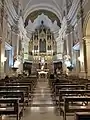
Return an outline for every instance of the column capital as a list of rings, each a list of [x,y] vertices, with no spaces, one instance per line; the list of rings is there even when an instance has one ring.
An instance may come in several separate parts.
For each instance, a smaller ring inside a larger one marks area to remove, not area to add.
[[[74,26],[70,25],[68,25],[66,30],[66,34],[67,34],[74,31]]]
[[[19,32],[18,26],[11,26],[11,30],[15,33],[18,34]]]
[[[70,29],[68,27],[65,32],[67,34],[69,34],[70,33]]]
[[[90,35],[86,35],[88,36],[84,36],[83,39],[85,40],[90,39]]]
[[[82,38],[85,40],[86,45],[90,45],[90,35],[88,35]]]

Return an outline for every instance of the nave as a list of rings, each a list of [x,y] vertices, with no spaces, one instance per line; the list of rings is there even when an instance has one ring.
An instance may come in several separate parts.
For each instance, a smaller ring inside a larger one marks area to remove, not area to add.
[[[31,97],[32,99],[33,100],[29,101],[29,103],[27,107],[25,107],[25,109],[23,113],[23,117],[22,115],[21,120],[63,120],[63,117],[61,116],[60,115],[58,108],[56,105],[56,103],[53,98],[53,93],[51,92],[51,88],[47,79],[40,79],[42,80],[37,80],[37,82],[33,92],[32,93]],[[7,116],[3,115],[1,120],[16,120],[16,117]],[[67,120],[74,120],[74,117],[73,116],[69,116],[68,115]],[[13,82],[12,86],[14,84]]]
[[[0,120],[28,120],[32,119],[47,120],[84,120],[89,120],[90,118],[90,80],[86,79],[84,79],[73,76],[72,77],[60,76],[57,78],[53,78],[52,75],[46,79],[45,77],[37,78],[37,76],[33,75],[31,76],[22,76],[7,78],[1,80],[0,83]],[[79,119],[79,117],[84,117],[81,119]],[[77,115],[78,119],[76,117]]]
[[[33,99],[31,105],[31,107],[28,107],[26,111],[25,112],[24,116],[22,120],[31,120],[29,119],[33,120],[37,119],[38,120],[63,120],[63,117],[59,115],[59,113],[58,109],[53,100],[53,93],[52,95],[50,87],[47,80],[46,78],[46,80],[42,81],[44,80],[39,80],[37,83],[35,90],[33,94]],[[67,120],[74,120],[73,116],[68,116]]]

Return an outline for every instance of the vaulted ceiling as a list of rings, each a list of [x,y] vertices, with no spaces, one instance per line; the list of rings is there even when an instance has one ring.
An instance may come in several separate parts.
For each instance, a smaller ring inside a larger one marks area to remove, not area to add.
[[[42,13],[48,17],[52,22],[53,24],[56,20],[57,22],[57,24],[60,28],[61,26],[61,24],[59,19],[53,12],[45,10],[37,10],[33,12],[28,15],[25,21],[26,22],[25,25],[26,27],[28,25],[28,21],[31,20],[31,22],[34,22],[35,19],[39,17],[38,16],[42,15]]]
[[[62,20],[64,7],[63,8],[65,0],[22,0],[23,14],[24,24],[28,34],[28,36],[31,36],[31,34],[33,30],[37,25],[38,24],[39,26],[39,21],[42,21],[43,20],[45,24],[47,20],[47,24],[53,32],[54,34],[55,39],[58,35],[59,29],[60,29]]]
[[[23,8],[23,14],[24,22],[28,16],[33,12],[39,10],[45,10],[49,11],[53,13],[54,16],[55,14],[60,21],[62,20],[62,18],[63,10],[62,12],[63,5],[63,1],[65,0],[22,0]]]

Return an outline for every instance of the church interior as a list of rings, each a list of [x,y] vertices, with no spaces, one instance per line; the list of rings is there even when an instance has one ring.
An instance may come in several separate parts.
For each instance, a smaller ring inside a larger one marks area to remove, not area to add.
[[[90,12],[90,0],[0,0],[0,120],[37,120],[90,120],[90,66],[89,62],[90,58]]]

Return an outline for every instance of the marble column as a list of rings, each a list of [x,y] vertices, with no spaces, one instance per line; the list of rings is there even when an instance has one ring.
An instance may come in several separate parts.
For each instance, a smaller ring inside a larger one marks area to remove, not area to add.
[[[69,27],[66,31],[66,38],[67,50],[67,55],[70,55],[71,58],[71,48],[72,50],[71,45],[71,39]]]
[[[2,17],[1,12],[0,13],[0,78],[1,76],[1,69],[2,65],[1,60],[1,52],[2,40]],[[0,7],[0,11],[1,11],[1,6]]]
[[[0,31],[1,29],[0,33],[1,39],[2,41],[0,45],[0,77],[3,78],[5,77],[5,75],[4,72],[5,74],[4,69],[5,55],[5,40],[7,36],[6,37],[7,33],[6,35],[7,31],[7,16],[5,8],[6,9],[4,6],[4,2],[1,9],[0,20]]]
[[[73,28],[72,26],[70,35],[71,45],[71,59],[74,53],[73,48],[74,35],[74,26]]]
[[[80,61],[78,59],[79,55],[79,51],[75,51],[76,57],[76,75],[79,75],[80,69]]]
[[[77,75],[79,75],[80,70],[79,59],[78,61],[79,54],[79,50],[77,51],[76,52],[73,48],[73,43],[75,38],[74,37],[74,27],[71,28],[71,34],[70,32],[71,38],[71,54],[72,64],[74,64],[74,68],[73,69],[72,74]]]
[[[86,36],[84,39],[86,44],[86,60],[87,60],[85,64],[87,68],[87,77],[90,78],[90,36]]]
[[[14,49],[14,52],[17,52],[14,54],[18,55],[18,51],[19,43],[18,45],[19,41],[19,37],[18,30],[17,26],[13,26],[11,27],[12,31],[11,38],[12,38],[11,42]]]
[[[5,57],[7,58],[5,62],[4,61],[4,66],[5,70],[4,71],[6,75],[8,75],[10,74],[9,71],[10,73],[9,68],[9,62],[10,58],[9,60],[10,56],[9,58],[10,52],[9,50],[5,50]]]
[[[11,35],[12,41],[11,39],[11,44],[13,48],[13,58],[16,59],[18,58],[18,54],[19,44],[18,45],[19,41],[19,35],[18,26],[12,26],[11,28],[12,32]],[[15,61],[14,59],[13,66],[15,62]],[[11,73],[13,76],[13,71]],[[17,75],[17,74],[18,73],[14,74]]]
[[[87,77],[87,72],[86,59],[86,54],[85,41],[83,38],[83,33],[84,35],[82,28],[83,30],[82,25],[82,21],[83,20],[79,19],[78,24],[78,29],[79,29],[78,33],[80,41],[80,72],[79,76],[85,78]]]

